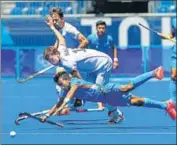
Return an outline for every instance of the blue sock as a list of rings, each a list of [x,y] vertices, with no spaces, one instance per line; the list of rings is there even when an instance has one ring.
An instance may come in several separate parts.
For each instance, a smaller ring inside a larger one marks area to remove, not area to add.
[[[167,104],[166,104],[163,102],[158,101],[147,98],[143,98],[145,99],[143,107],[144,106],[145,107],[152,108],[165,109],[167,108]]]
[[[134,86],[134,88],[135,88],[141,85],[150,79],[154,77],[154,71],[150,71],[152,72],[148,72],[138,76],[134,78],[131,82]]]
[[[177,86],[176,81],[172,80],[170,82],[170,98],[176,105],[176,97],[177,99],[176,94],[176,84]]]
[[[113,115],[113,117],[118,117],[116,116],[122,115],[122,112],[116,107],[111,106],[107,104],[104,106],[109,110],[107,111],[111,111]]]

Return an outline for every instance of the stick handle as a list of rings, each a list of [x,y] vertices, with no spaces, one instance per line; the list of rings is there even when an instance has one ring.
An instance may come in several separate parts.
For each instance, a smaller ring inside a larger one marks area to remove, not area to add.
[[[161,37],[162,37],[175,43],[176,43],[176,40],[171,38],[168,36],[165,35],[161,36],[163,35],[159,32],[153,29],[147,27],[140,23],[139,24],[139,25],[148,30],[153,32]]]
[[[22,83],[26,82],[31,79],[49,70],[55,66],[53,65],[50,66],[38,72],[33,74],[26,78],[22,79],[17,79],[15,80],[19,83]]]

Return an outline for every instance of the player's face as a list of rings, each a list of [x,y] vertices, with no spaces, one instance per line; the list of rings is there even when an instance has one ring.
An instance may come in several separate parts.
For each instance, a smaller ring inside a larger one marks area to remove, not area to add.
[[[98,25],[97,28],[97,34],[100,36],[104,34],[106,30],[106,26],[104,25]]]
[[[70,83],[70,81],[66,79],[59,78],[57,83],[61,88],[65,90],[69,89]]]
[[[60,17],[57,13],[53,13],[51,17],[53,18],[54,23],[55,27],[59,29],[63,27],[63,20],[64,22],[63,18]]]
[[[51,64],[56,65],[59,63],[60,59],[60,58],[59,54],[54,54],[56,55],[51,55],[48,60]]]

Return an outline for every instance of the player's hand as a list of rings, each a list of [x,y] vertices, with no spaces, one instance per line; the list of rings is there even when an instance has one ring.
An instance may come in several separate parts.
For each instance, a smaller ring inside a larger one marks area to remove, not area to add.
[[[45,120],[49,117],[45,115],[41,117],[40,116],[41,122],[45,122]]]
[[[50,27],[54,26],[53,18],[49,15],[46,17],[46,24]]]
[[[65,108],[63,109],[59,112],[55,112],[55,115],[61,116],[64,115],[69,115],[70,113],[70,109],[69,108]]]
[[[113,64],[113,69],[117,69],[119,64],[118,65],[118,61],[114,61]]]
[[[158,33],[159,36],[163,39],[167,39],[169,37],[167,36],[166,35],[162,33]]]

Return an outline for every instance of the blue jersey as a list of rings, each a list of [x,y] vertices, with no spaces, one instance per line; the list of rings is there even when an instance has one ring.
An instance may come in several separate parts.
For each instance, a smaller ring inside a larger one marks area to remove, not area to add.
[[[113,39],[112,36],[109,35],[105,33],[103,36],[99,37],[98,37],[96,33],[92,33],[94,34],[89,35],[87,39],[88,39],[89,43],[89,48],[95,49],[99,51],[103,52],[110,55],[111,57],[113,53],[112,54],[112,49],[114,45]]]
[[[173,48],[173,50],[171,60],[171,66],[172,68],[176,68],[176,62],[177,56],[176,47],[176,43]],[[172,26],[171,26],[174,33],[174,38],[176,38],[176,34],[177,30],[176,25],[176,18],[173,18],[172,21]]]
[[[99,86],[90,82],[85,81],[77,78],[72,78],[71,81],[71,87],[75,85],[77,85],[81,86],[76,91],[74,95],[74,97],[76,97],[82,100],[94,102],[99,102],[106,103],[110,105],[116,106],[121,105],[126,105],[125,101],[124,103],[124,98],[121,97],[128,95],[130,93],[124,93],[120,91],[120,84],[108,83],[104,86]],[[123,102],[121,101],[122,99],[123,101]]]
[[[172,19],[172,30],[173,28],[175,38],[176,38],[176,34],[177,30],[176,25],[176,18]]]
[[[76,97],[82,100],[94,102],[101,102],[105,103],[104,97],[102,96],[102,92],[101,88],[99,88],[94,84],[90,82],[88,82],[84,80],[76,78],[72,78],[71,81],[70,86],[71,84],[71,87],[75,85],[84,86],[84,85],[88,87],[79,87],[76,91],[74,95],[74,97]]]

